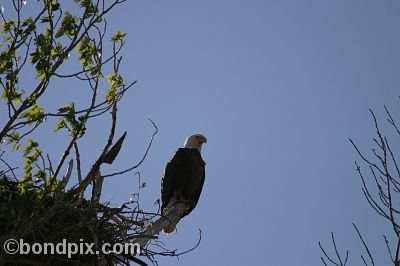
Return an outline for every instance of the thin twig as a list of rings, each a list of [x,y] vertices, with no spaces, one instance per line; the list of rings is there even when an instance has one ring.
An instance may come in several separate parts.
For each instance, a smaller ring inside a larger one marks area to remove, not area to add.
[[[373,257],[369,249],[360,232],[355,224],[356,223],[352,223],[352,224],[355,229],[357,233],[359,238],[363,244],[364,247],[370,259],[371,263],[373,266],[375,265]]]
[[[146,158],[149,151],[151,147],[155,136],[158,132],[158,128],[154,122],[150,119],[148,119],[152,124],[154,126],[155,130],[151,138],[144,154],[142,158],[138,163],[131,167],[125,170],[117,172],[111,174],[107,174],[103,176],[104,178],[123,174],[133,170],[140,166]]]

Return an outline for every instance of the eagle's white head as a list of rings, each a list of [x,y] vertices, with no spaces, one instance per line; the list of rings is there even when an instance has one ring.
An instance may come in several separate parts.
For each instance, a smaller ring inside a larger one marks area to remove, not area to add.
[[[186,138],[184,145],[184,148],[195,148],[199,150],[201,153],[201,150],[202,144],[207,142],[207,140],[205,136],[201,134],[195,134]]]

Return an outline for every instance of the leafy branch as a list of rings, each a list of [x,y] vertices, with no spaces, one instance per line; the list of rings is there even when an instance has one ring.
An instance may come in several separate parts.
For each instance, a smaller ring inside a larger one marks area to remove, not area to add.
[[[162,227],[180,216],[183,208],[178,206],[166,216],[160,216],[159,210],[147,212],[142,209],[139,202],[139,193],[143,186],[139,185],[136,198],[116,208],[100,201],[104,178],[124,174],[138,168],[147,157],[158,129],[155,123],[150,120],[154,130],[142,159],[123,170],[117,170],[103,176],[101,167],[105,164],[112,164],[117,157],[128,134],[116,137],[118,108],[127,92],[137,81],[127,82],[121,70],[123,59],[121,54],[125,43],[126,32],[118,31],[110,36],[107,30],[107,17],[112,10],[127,0],[74,0],[72,4],[78,5],[79,15],[69,9],[67,1],[43,0],[31,3],[21,0],[12,0],[6,12],[0,12],[2,20],[0,32],[0,85],[3,90],[0,99],[0,107],[8,112],[2,116],[0,131],[0,246],[9,238],[23,239],[27,242],[58,243],[65,239],[79,244],[81,238],[98,248],[104,243],[139,243],[142,247],[142,254],[103,254],[88,256],[77,254],[69,260],[62,255],[44,255],[11,256],[0,252],[0,264],[29,262],[41,265],[67,265],[72,262],[88,265],[128,265],[131,261],[145,266],[144,257],[156,265],[155,255],[178,256],[186,253],[168,249],[156,238]],[[92,161],[91,167],[86,169],[82,160],[80,143],[87,141],[88,123],[101,117],[109,120],[108,133],[100,152]],[[82,84],[82,92],[91,96],[88,102],[78,102],[71,97],[54,109],[47,106],[45,100],[58,82],[67,89],[70,79]],[[38,134],[38,128],[49,129],[51,134],[66,138],[66,145],[59,151],[58,160],[53,160],[44,148],[48,141]],[[39,11],[33,16],[23,16],[31,4],[39,5]],[[23,172],[9,162],[23,160]],[[72,182],[74,174],[77,181]],[[86,192],[91,187],[91,193]]]

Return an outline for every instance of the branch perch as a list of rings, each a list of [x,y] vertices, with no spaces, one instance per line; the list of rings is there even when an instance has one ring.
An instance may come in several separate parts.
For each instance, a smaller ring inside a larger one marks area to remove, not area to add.
[[[172,223],[176,223],[182,216],[187,209],[187,206],[183,203],[177,203],[177,204],[173,206],[165,216],[162,216],[152,224],[143,232],[139,238],[133,239],[134,244],[135,243],[139,243],[141,247],[144,247],[151,239],[158,238],[155,235],[159,234],[163,229],[165,227]]]

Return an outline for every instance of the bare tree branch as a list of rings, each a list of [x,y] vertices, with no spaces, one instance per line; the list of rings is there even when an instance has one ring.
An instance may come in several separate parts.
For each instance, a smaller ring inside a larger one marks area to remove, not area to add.
[[[104,175],[103,177],[109,177],[123,174],[133,170],[140,166],[146,158],[149,151],[151,147],[155,136],[158,132],[158,128],[154,122],[150,119],[149,120],[152,124],[154,126],[155,130],[151,138],[144,154],[142,158],[138,163],[131,167],[125,170],[109,174]]]
[[[372,265],[376,265],[374,263],[374,260],[370,251],[359,230],[355,224],[356,223],[352,223],[352,224],[356,231],[360,240],[361,240],[370,260]]]
[[[345,266],[347,262],[348,258],[348,251],[346,251],[346,256],[344,260],[344,263],[343,261],[336,245],[336,244],[333,232],[331,232],[331,237],[335,253],[336,257],[337,257],[337,261],[334,261],[327,253],[320,242],[318,242],[320,248],[324,255],[326,259],[334,265],[339,266]],[[321,259],[324,264],[324,265],[328,265],[322,256]]]

